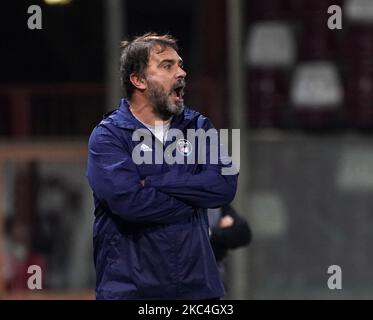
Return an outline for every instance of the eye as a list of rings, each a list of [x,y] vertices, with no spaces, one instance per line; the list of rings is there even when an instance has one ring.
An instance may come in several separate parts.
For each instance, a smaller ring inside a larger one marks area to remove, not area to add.
[[[171,68],[171,64],[166,64],[162,67],[164,67],[164,69],[169,70]]]

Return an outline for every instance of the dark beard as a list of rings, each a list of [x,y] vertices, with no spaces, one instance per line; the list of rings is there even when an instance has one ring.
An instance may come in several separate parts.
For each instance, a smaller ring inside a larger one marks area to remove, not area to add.
[[[165,121],[169,119],[174,115],[179,115],[182,111],[182,105],[171,105],[169,99],[171,93],[167,94],[163,88],[153,83],[148,81],[149,87],[148,96],[149,94],[149,99],[153,107],[153,112],[161,119]]]

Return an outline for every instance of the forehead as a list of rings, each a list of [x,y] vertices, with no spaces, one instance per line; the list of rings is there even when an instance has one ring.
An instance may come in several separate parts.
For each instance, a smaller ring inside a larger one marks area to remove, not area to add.
[[[161,46],[157,45],[150,50],[149,63],[159,63],[164,60],[174,60],[178,61],[182,59],[181,58],[178,54],[173,48],[169,47],[162,48]]]

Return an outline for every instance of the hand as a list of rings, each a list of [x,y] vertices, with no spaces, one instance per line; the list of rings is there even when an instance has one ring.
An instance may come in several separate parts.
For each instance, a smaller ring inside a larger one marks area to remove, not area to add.
[[[141,185],[144,187],[144,182],[145,184],[144,180],[140,180]]]
[[[234,219],[229,215],[227,215],[225,216],[220,219],[219,226],[222,228],[226,228],[232,226],[234,222]]]

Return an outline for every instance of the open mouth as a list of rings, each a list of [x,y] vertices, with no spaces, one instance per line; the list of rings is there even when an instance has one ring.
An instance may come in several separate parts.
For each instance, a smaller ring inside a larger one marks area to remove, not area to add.
[[[179,84],[179,85],[174,86],[172,92],[172,94],[175,94],[177,99],[179,100],[183,100],[184,90],[185,86],[183,84]]]

